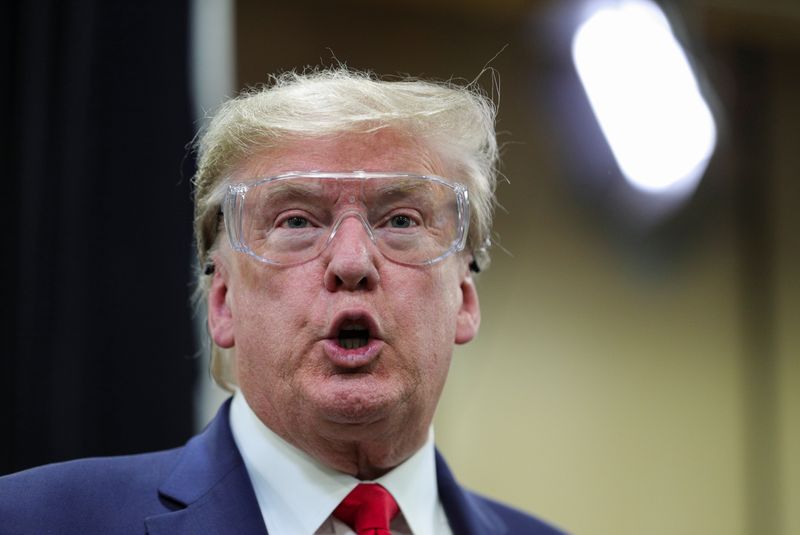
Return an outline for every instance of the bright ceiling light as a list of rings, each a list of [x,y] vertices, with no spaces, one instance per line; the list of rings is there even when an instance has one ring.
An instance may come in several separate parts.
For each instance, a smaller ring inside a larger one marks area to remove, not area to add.
[[[603,4],[577,29],[572,42],[573,60],[596,117],[625,178],[637,189],[651,193],[689,193],[694,190],[706,168],[716,143],[716,128],[712,114],[701,93],[684,51],[672,33],[668,20],[657,5],[648,0],[624,0]]]

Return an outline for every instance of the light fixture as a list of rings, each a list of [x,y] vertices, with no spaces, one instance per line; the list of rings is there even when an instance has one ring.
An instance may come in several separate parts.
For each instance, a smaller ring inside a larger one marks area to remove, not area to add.
[[[702,94],[685,52],[673,34],[670,24],[659,6],[648,0],[623,0],[595,5],[590,15],[575,32],[572,42],[572,57],[578,74],[603,133],[626,180],[639,191],[655,194],[687,195],[694,191],[707,166],[716,144],[717,133],[714,118]]]

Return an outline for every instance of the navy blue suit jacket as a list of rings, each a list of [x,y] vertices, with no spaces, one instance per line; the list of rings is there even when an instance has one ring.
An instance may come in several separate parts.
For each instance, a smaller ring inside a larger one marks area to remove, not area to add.
[[[267,534],[248,474],[230,433],[227,402],[206,429],[181,448],[153,453],[129,456],[78,460],[41,467],[0,478],[0,535],[92,535],[143,534],[156,535]],[[440,497],[454,535],[513,534],[555,535],[561,532],[526,514],[470,492],[460,487],[437,451],[437,472]]]

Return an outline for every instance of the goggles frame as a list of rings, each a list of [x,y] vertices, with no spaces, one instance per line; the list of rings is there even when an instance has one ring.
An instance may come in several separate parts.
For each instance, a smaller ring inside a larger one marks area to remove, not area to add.
[[[384,257],[399,264],[419,266],[432,265],[453,254],[463,251],[467,243],[470,214],[468,188],[459,182],[451,182],[439,175],[424,175],[406,172],[373,172],[361,171],[339,172],[315,171],[304,172],[298,171],[291,171],[271,176],[255,178],[243,181],[227,182],[223,201],[221,207],[226,231],[230,244],[235,251],[248,255],[263,263],[278,266],[289,266],[301,264],[317,258],[328,246],[333,239],[344,217],[355,216],[365,225],[369,238]],[[448,248],[443,252],[434,258],[420,262],[399,261],[386,254],[375,239],[371,226],[362,215],[355,212],[346,212],[340,216],[335,224],[331,225],[331,231],[321,248],[307,259],[291,262],[281,262],[266,258],[256,253],[245,243],[243,229],[245,200],[249,191],[263,184],[300,178],[306,178],[324,180],[367,180],[399,178],[427,180],[451,189],[455,193],[457,210],[457,222],[456,235]]]

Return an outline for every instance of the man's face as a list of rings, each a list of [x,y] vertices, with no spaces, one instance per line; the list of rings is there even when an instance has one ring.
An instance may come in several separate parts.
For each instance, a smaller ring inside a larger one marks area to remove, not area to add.
[[[238,383],[249,404],[262,421],[288,441],[340,470],[353,471],[337,456],[366,456],[371,465],[388,469],[405,459],[423,443],[449,369],[453,344],[469,342],[476,333],[480,319],[477,298],[464,255],[453,255],[431,266],[401,265],[385,258],[370,239],[358,217],[345,218],[333,240],[317,258],[288,268],[263,264],[222,244],[215,257],[216,269],[209,298],[209,328],[217,345],[234,348]],[[372,134],[352,134],[329,139],[298,141],[251,158],[233,173],[236,179],[263,177],[290,171],[399,171],[447,176],[447,170],[412,140],[387,130]],[[369,340],[366,346],[351,349],[339,339],[343,331],[367,329]]]

